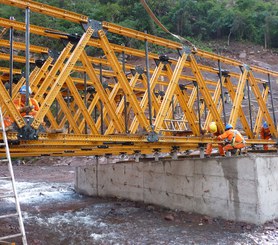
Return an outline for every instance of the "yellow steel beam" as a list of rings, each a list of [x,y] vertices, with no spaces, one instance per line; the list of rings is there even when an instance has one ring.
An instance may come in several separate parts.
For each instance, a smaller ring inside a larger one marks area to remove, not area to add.
[[[57,18],[64,19],[72,22],[81,23],[87,23],[88,21],[88,17],[83,15],[79,14],[66,10],[58,8],[48,5],[29,0],[0,0],[0,3],[12,6],[23,9],[28,8],[33,12],[41,13],[47,15]]]
[[[48,54],[49,50],[48,48],[34,45],[30,45],[30,52],[37,53],[41,53]],[[13,42],[13,48],[17,50],[26,50],[26,46],[25,43],[19,42]],[[3,47],[9,48],[10,47],[10,43],[9,40],[6,40],[0,39],[0,46]]]
[[[42,104],[41,108],[40,109],[36,115],[32,124],[32,125],[36,130],[42,122],[44,117],[55,99],[56,96],[65,82],[70,73],[78,59],[80,55],[84,49],[91,36],[93,32],[92,28],[88,28],[88,30],[84,33],[71,55],[66,64],[63,68],[61,72],[55,82],[46,98]]]
[[[3,73],[10,73],[10,68],[4,67],[0,67],[0,72]],[[13,71],[12,71],[14,75],[17,74],[15,75],[21,74],[22,74],[22,73],[21,69],[13,69]]]
[[[15,54],[13,58],[14,62],[23,63],[27,62],[26,61],[25,57],[21,56],[17,56]],[[5,60],[9,61],[10,59],[10,55],[5,53],[0,53],[0,60]],[[35,62],[34,58],[31,58],[29,59],[30,63],[34,64]]]
[[[151,43],[174,49],[182,49],[182,44],[172,41],[158,37],[142,32],[138,31],[128,28],[117,25],[113,23],[106,22],[102,22],[102,26],[110,32],[111,32],[125,36],[140,40],[145,41],[145,40]]]

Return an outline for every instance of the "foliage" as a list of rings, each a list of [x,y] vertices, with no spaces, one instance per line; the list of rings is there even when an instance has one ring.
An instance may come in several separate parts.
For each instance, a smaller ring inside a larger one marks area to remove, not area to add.
[[[166,0],[162,1],[152,0],[148,0],[147,2],[158,18],[170,31],[181,36],[195,40],[203,41],[226,38],[229,43],[232,40],[246,40],[263,45],[268,48],[278,48],[278,7],[277,0],[204,0],[200,1],[194,0]],[[172,38],[160,29],[150,18],[138,0],[76,0],[36,0],[42,3],[76,12],[97,20],[113,22],[123,26],[161,36]],[[49,17],[35,13],[31,13],[31,23],[48,27],[69,33],[76,33],[80,34],[83,32],[82,28],[74,23]],[[15,16],[17,20],[24,21],[24,11],[19,9],[3,5],[0,5],[0,15],[5,18]],[[133,45],[142,46],[141,42],[112,35],[112,41],[128,46]],[[32,41],[35,44],[41,43],[41,38],[33,36]]]

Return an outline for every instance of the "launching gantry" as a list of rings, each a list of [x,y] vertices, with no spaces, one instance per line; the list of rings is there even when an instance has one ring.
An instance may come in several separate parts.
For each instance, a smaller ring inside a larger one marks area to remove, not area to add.
[[[275,140],[267,141],[259,139],[259,130],[263,121],[267,121],[272,135],[278,137],[272,85],[278,78],[278,72],[258,67],[246,65],[239,61],[201,50],[185,46],[183,44],[107,22],[100,22],[82,15],[33,1],[19,0],[0,0],[0,4],[10,5],[16,8],[25,9],[25,23],[10,19],[0,18],[0,26],[13,31],[25,33],[26,43],[14,42],[11,34],[8,40],[0,39],[0,46],[17,50],[25,50],[25,57],[12,54],[0,53],[0,59],[9,61],[10,67],[0,67],[2,74],[0,85],[0,103],[5,115],[14,119],[14,130],[8,132],[11,156],[36,156],[47,155],[60,156],[83,155],[138,154],[148,154],[160,152],[184,152],[190,149],[202,149],[208,143],[217,142],[207,134],[205,130],[211,121],[215,121],[220,129],[224,132],[224,124],[229,123],[241,130],[247,139],[247,145],[276,144]],[[29,12],[36,12],[56,18],[60,18],[81,25],[83,29],[83,35],[78,36],[39,26],[29,24]],[[13,101],[18,95],[20,87],[24,84],[30,86],[33,92],[33,97],[40,103],[40,109],[34,118],[23,118],[14,105]],[[48,47],[32,45],[28,38],[30,33],[48,38],[60,40],[66,44],[63,50],[56,50],[57,56],[50,55]],[[134,39],[142,43],[143,50],[110,42],[116,36],[125,39]],[[27,68],[24,76],[18,81],[10,80],[10,84],[3,77],[6,73],[10,79],[21,70],[13,69],[13,63],[25,63]],[[93,47],[97,56],[89,55],[87,47]],[[33,58],[43,54],[44,60],[37,60],[29,57],[29,52]],[[166,54],[160,54],[149,50],[164,50]],[[136,65],[136,60],[145,61],[145,65]],[[0,154],[4,156],[4,149],[0,149]]]

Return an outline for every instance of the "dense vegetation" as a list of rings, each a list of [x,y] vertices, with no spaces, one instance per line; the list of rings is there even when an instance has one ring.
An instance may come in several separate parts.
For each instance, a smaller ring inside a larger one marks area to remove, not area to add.
[[[226,39],[228,44],[232,40],[244,40],[263,45],[267,48],[278,48],[278,0],[204,0],[200,1],[194,0],[165,0],[161,1],[153,0],[147,0],[147,2],[156,15],[167,28],[172,32],[196,41],[200,40],[203,41],[214,39]],[[147,15],[139,0],[44,0],[39,0],[40,2],[61,8],[84,14],[96,20],[113,22],[124,26],[143,31],[146,30],[150,33],[161,36],[165,35],[169,38]],[[32,13],[31,19],[31,23],[38,25],[44,25],[56,29],[70,33],[81,33],[81,28],[75,24],[34,13]],[[7,18],[10,16],[15,16],[17,20],[24,21],[24,11],[7,6],[0,5],[0,16]]]

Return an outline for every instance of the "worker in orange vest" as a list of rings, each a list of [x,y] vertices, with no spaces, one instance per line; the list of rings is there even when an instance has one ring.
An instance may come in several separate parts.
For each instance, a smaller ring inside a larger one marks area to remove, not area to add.
[[[225,141],[225,145],[223,148],[225,153],[226,152],[230,150],[237,149],[239,150],[245,147],[245,141],[243,137],[239,131],[232,128],[234,127],[230,124],[227,124],[225,128],[225,132],[217,137],[218,140],[222,140]],[[238,151],[237,152],[238,154]]]
[[[265,121],[262,126],[260,132],[261,139],[263,139],[267,140],[271,139],[271,135],[269,127],[266,121]],[[268,150],[268,148],[269,150],[268,145],[263,145],[263,149],[266,150]]]
[[[216,137],[219,136],[221,134],[215,122],[211,122],[208,127],[208,132],[214,134],[212,135]],[[212,152],[213,146],[212,148],[212,143],[208,143],[207,145],[206,152],[206,156],[209,157],[210,157]],[[218,145],[218,151],[221,156],[224,156],[225,154],[223,148],[223,146],[220,142]]]
[[[29,98],[29,102],[27,106],[26,105],[26,85],[24,85],[19,89],[20,97],[15,99],[13,102],[16,107],[22,116],[24,117],[27,115],[34,117],[39,109],[39,105],[37,101],[35,99],[31,98]],[[7,131],[12,130],[12,125],[14,122],[14,121],[11,117],[7,116],[6,116],[4,120],[5,127]],[[29,89],[29,94],[30,96],[32,92],[30,86]]]
[[[20,94],[20,98],[15,99],[13,102],[20,113],[23,117],[27,115],[27,114],[33,117],[34,117],[39,109],[39,105],[37,101],[33,98],[29,98],[29,102],[27,106],[26,103],[26,94],[27,88],[26,90],[26,85],[24,85],[20,88],[19,92]],[[33,94],[32,93],[30,86],[29,89],[29,95]]]

